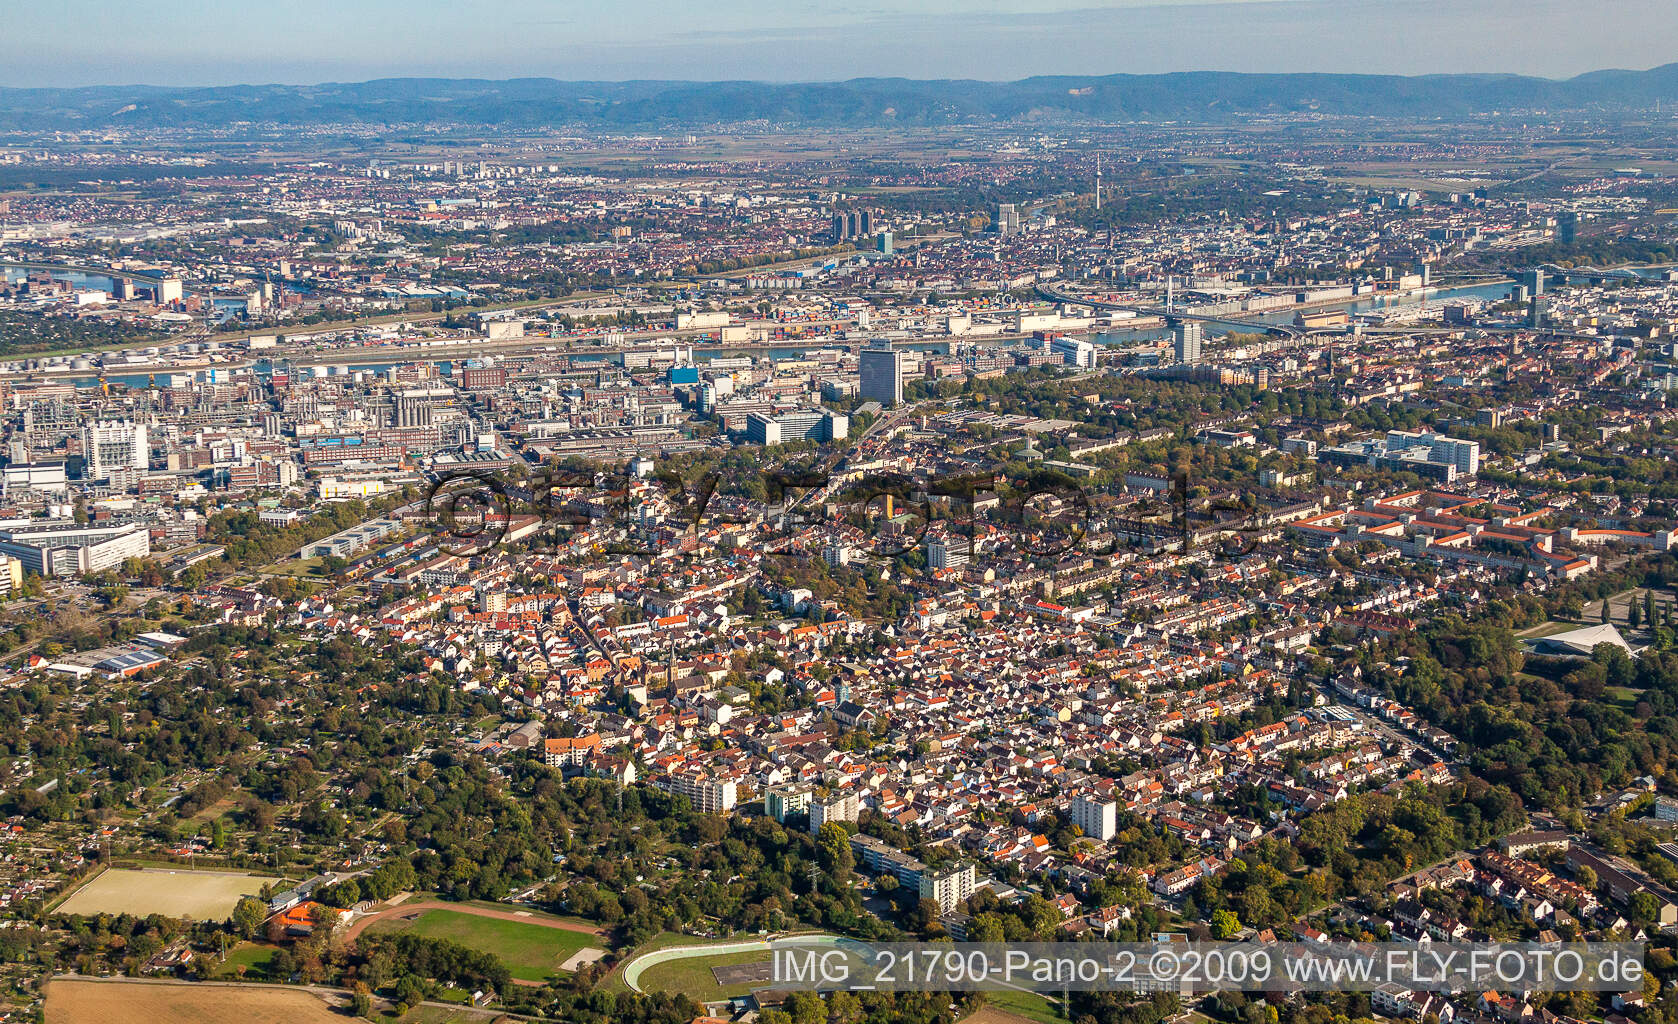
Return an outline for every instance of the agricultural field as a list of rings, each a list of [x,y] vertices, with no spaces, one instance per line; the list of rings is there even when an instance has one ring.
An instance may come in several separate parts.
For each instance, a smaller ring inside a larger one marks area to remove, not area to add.
[[[99,874],[78,889],[56,908],[57,913],[86,915],[126,913],[141,917],[153,914],[209,921],[226,920],[242,895],[254,895],[265,885],[279,881],[272,877],[237,873],[164,869],[136,869],[112,868]]]
[[[324,999],[303,991],[251,986],[217,986],[55,979],[46,986],[45,1019],[48,1024],[156,1024],[162,1020],[177,1024],[217,1024],[236,1020],[244,1024],[341,1024],[345,1019]]]
[[[494,955],[506,964],[513,979],[539,983],[566,970],[565,966],[582,950],[600,947],[604,942],[598,936],[539,923],[544,918],[534,917],[529,921],[483,916],[454,910],[427,909],[412,917],[392,917],[375,922],[369,930],[373,932],[405,932],[452,941],[469,948]]]

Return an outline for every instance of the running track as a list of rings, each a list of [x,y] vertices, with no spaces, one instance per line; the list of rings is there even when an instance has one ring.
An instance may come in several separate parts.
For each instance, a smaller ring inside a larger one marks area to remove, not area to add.
[[[352,942],[374,922],[390,918],[398,918],[429,910],[442,910],[475,916],[511,921],[581,933],[603,938],[606,934],[598,928],[537,916],[533,913],[523,914],[511,911],[494,910],[473,905],[429,900],[413,902],[407,902],[361,916],[349,927],[344,936],[346,943]]]

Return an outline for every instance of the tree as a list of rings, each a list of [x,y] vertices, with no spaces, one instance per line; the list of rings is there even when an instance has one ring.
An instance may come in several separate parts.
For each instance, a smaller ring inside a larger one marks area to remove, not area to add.
[[[854,868],[854,855],[851,851],[848,832],[838,822],[828,822],[822,826],[817,839],[817,852],[820,865],[837,883],[847,882]]]
[[[937,902],[929,898],[922,898],[918,902],[912,912],[907,917],[905,924],[913,930],[924,933],[939,919],[941,908]]]
[[[1211,916],[1211,927],[1214,938],[1221,940],[1227,939],[1242,929],[1240,922],[1234,913],[1228,910],[1217,910]]]
[[[352,878],[341,883],[339,897],[345,907],[353,906],[361,901],[364,897],[361,885],[357,880]]]
[[[1629,902],[1629,912],[1635,921],[1647,923],[1655,921],[1659,912],[1659,903],[1654,895],[1646,891],[1639,891],[1632,896]]]
[[[232,916],[232,922],[235,932],[245,939],[254,939],[260,931],[267,914],[267,908],[260,900],[247,896],[241,899],[236,906]]]
[[[424,999],[425,995],[424,985],[419,978],[411,974],[406,974],[398,981],[395,991],[395,997],[398,1003],[411,1007],[416,1005]]]

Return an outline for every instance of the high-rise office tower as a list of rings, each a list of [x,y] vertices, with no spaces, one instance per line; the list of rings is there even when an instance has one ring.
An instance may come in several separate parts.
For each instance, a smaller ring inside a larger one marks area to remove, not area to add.
[[[886,406],[894,406],[903,403],[903,389],[904,353],[897,351],[888,339],[877,339],[864,348],[860,355],[860,394],[864,399],[877,401]]]
[[[998,203],[994,229],[1004,237],[1013,235],[1018,233],[1020,229],[1019,213],[1015,204],[1009,203]]]
[[[1576,243],[1579,214],[1574,211],[1565,211],[1557,219],[1556,239],[1561,244],[1570,245]]]
[[[1198,322],[1188,321],[1180,321],[1173,329],[1173,338],[1176,361],[1180,363],[1195,364],[1201,362],[1202,328]]]

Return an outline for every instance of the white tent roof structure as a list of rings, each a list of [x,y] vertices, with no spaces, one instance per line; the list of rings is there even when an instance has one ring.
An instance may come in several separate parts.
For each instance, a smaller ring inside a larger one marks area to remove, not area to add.
[[[1535,653],[1561,656],[1590,657],[1597,645],[1604,643],[1615,644],[1631,654],[1637,653],[1614,625],[1605,623],[1536,639],[1531,645]]]

